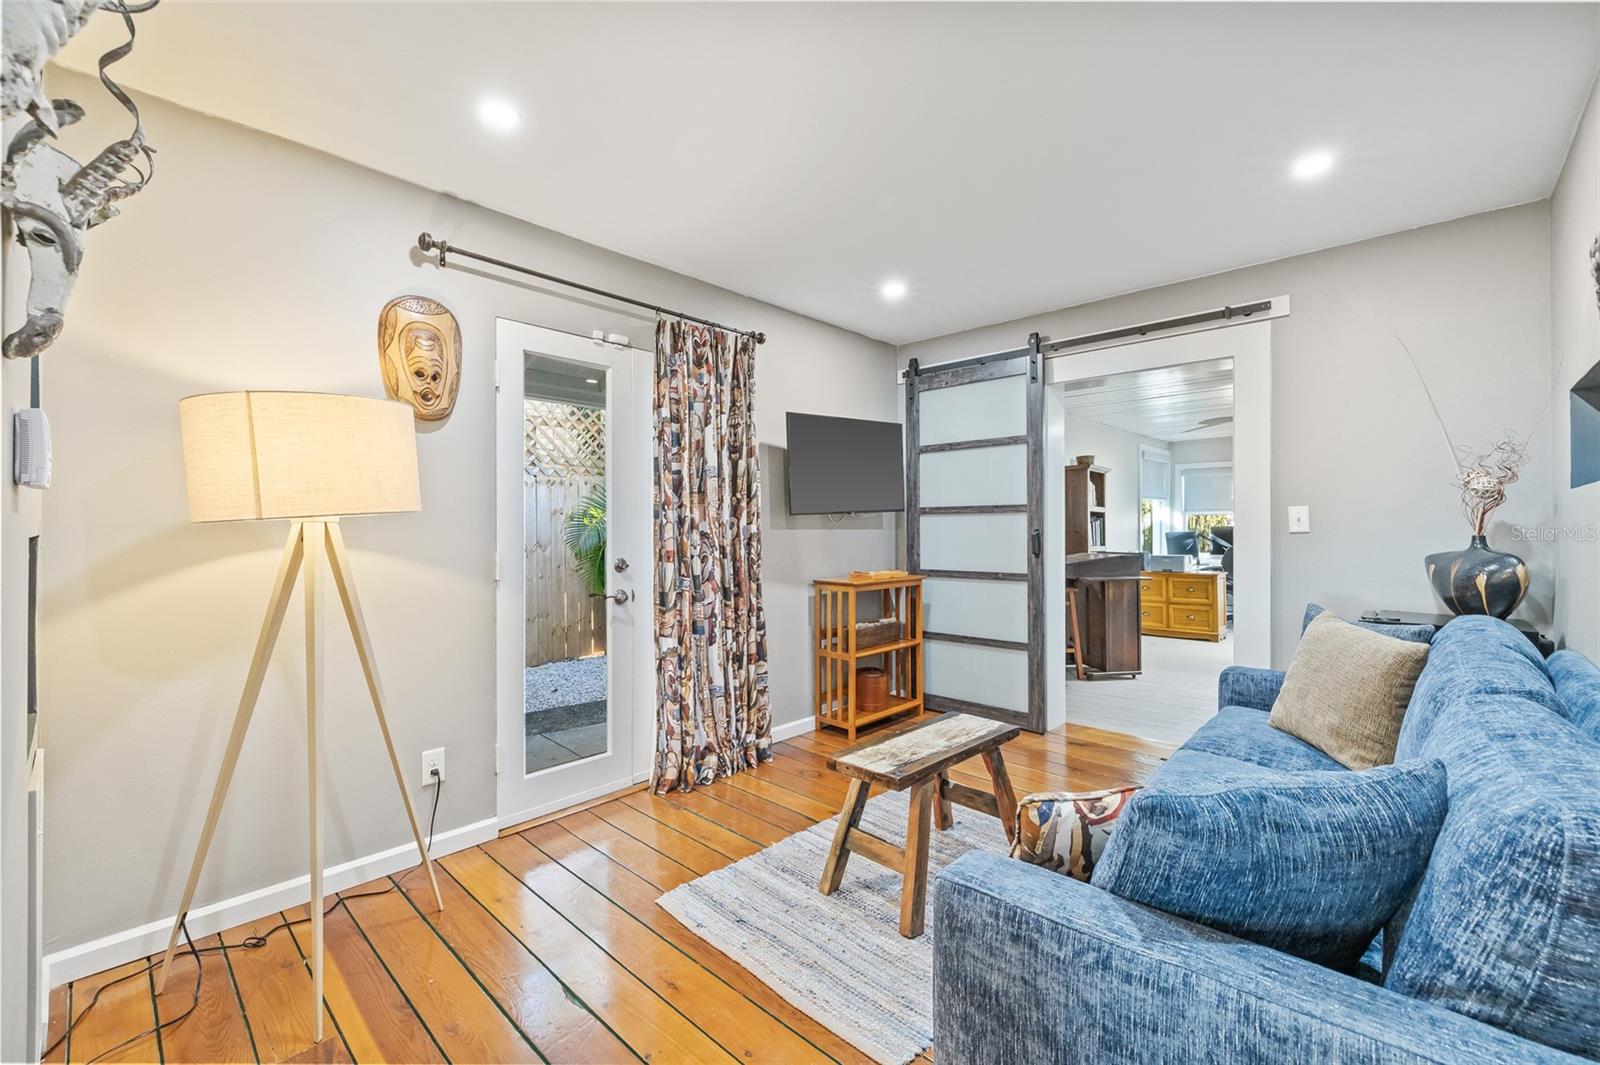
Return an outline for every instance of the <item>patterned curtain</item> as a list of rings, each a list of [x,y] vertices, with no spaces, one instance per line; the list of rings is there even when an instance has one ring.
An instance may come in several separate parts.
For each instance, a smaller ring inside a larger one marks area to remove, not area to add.
[[[654,423],[654,514],[658,545],[656,635],[658,666],[658,750],[653,782],[657,791],[688,790],[771,759],[771,724],[767,678],[767,648],[760,568],[760,483],[753,415],[754,344],[751,338],[687,322],[664,319],[657,324]]]

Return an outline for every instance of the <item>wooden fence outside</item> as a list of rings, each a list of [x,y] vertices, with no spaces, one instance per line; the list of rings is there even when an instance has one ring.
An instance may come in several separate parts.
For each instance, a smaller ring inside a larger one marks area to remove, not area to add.
[[[591,599],[562,533],[568,514],[594,486],[604,482],[604,410],[530,398],[525,399],[524,437],[525,443],[524,512],[526,577],[526,664],[533,666],[552,661],[605,653],[607,613],[604,600]]]

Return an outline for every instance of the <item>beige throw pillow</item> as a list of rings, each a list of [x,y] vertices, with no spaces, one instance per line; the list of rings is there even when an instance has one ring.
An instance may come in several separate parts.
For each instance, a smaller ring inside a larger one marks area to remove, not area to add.
[[[1392,763],[1404,714],[1429,650],[1428,644],[1398,639],[1347,623],[1325,612],[1307,626],[1270,714],[1269,724],[1314,746],[1350,769],[1361,770]]]

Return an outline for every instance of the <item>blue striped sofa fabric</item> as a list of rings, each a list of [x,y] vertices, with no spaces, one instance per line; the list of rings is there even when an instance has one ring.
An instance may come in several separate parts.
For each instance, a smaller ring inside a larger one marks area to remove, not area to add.
[[[1437,760],[1445,765],[1449,807],[1415,897],[1384,930],[1385,984],[1376,986],[1264,946],[1245,943],[1044,870],[974,853],[950,866],[933,888],[937,1052],[941,1061],[1118,1062],[1571,1062],[1600,1055],[1600,670],[1571,651],[1543,663],[1525,636],[1494,618],[1460,618],[1439,630],[1403,724],[1397,760]],[[1151,780],[1254,782],[1277,770],[1313,772],[1327,756],[1265,724],[1283,674],[1233,666],[1219,680],[1219,711]]]
[[[1254,781],[1200,779],[1186,773],[1160,773],[1133,798],[1119,818],[1090,883],[1121,897],[1339,969],[1352,971],[1374,937],[1402,905],[1421,876],[1446,811],[1445,771],[1438,762],[1418,762],[1354,772],[1286,772],[1260,768]]]
[[[1600,668],[1580,654],[1570,650],[1557,651],[1547,660],[1546,665],[1567,719],[1592,738],[1600,742]]]
[[[1250,708],[1269,713],[1281,689],[1286,675],[1283,671],[1256,667],[1228,666],[1220,672],[1218,686],[1218,708],[1233,706]]]
[[[940,1065],[1083,1063],[1087,1065],[1287,1065],[1448,1065],[1513,1062],[1535,1065],[1580,1065],[1582,1060],[1331,969],[1164,914],[1052,872],[992,854],[971,852],[945,868],[932,887],[930,930],[934,947],[934,1054]]]
[[[1522,634],[1491,618],[1457,618],[1440,632],[1402,728],[1399,756],[1438,759],[1447,767],[1450,797],[1449,812],[1414,902],[1387,930],[1386,986],[1563,1049],[1600,1058],[1600,744],[1571,722],[1539,657]],[[1452,675],[1430,678],[1437,664]]]
[[[1171,756],[1163,774],[1188,765],[1197,755],[1204,754],[1223,760],[1220,764],[1207,764],[1206,770],[1222,776],[1244,765],[1265,767],[1277,771],[1330,771],[1349,772],[1342,764],[1316,748],[1294,736],[1271,727],[1266,710],[1227,704],[1212,718],[1199,728],[1184,745]]]

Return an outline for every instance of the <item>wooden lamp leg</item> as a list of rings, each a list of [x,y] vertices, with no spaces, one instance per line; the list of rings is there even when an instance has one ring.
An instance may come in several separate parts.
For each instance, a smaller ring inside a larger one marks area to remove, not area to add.
[[[270,594],[267,609],[258,638],[191,868],[155,984],[157,995],[164,990],[180,933],[192,902],[199,878],[258,698],[268,664],[282,625],[304,552],[302,523],[294,523],[291,528]]]
[[[306,663],[306,716],[308,789],[311,948],[309,958],[313,984],[314,1039],[318,1044],[324,1039],[324,978],[323,855],[320,792],[321,704],[323,661],[320,626],[321,564],[326,542],[323,522],[307,522],[305,533],[305,561],[303,577],[305,617]]]
[[[395,750],[383,708],[384,698],[370,639],[356,590],[338,522],[330,522],[325,525],[330,566],[352,635],[383,739],[387,750],[414,838],[431,886],[437,909],[442,911],[443,905],[432,863],[414,811],[402,768]]]

